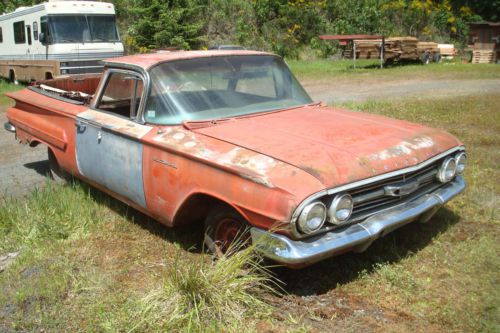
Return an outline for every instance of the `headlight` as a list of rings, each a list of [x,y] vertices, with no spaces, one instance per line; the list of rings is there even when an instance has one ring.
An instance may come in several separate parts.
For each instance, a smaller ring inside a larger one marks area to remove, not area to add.
[[[312,233],[320,228],[323,224],[326,218],[326,206],[321,202],[313,202],[305,207],[301,213],[298,220],[298,224],[299,230],[304,233],[308,234]]]
[[[353,202],[352,197],[348,194],[342,194],[336,196],[333,200],[329,208],[328,214],[329,216],[329,221],[334,224],[341,224],[349,219],[351,215],[353,208]]]
[[[443,162],[439,169],[437,176],[439,180],[443,183],[450,181],[456,175],[457,169],[457,163],[454,157],[447,157]]]
[[[466,162],[467,158],[465,153],[463,152],[462,152],[455,157],[456,161],[456,173],[459,174],[463,173],[463,170],[464,172],[466,166]]]

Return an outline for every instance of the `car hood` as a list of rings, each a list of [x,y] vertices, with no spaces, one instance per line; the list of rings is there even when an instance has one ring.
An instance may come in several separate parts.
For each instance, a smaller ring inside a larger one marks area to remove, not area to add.
[[[211,123],[207,126],[199,126],[191,129],[197,133],[230,143],[268,156],[299,168],[315,177],[326,187],[334,187],[418,164],[436,155],[461,144],[458,140],[448,133],[416,124],[375,115],[325,107],[320,105],[312,105],[298,108]]]

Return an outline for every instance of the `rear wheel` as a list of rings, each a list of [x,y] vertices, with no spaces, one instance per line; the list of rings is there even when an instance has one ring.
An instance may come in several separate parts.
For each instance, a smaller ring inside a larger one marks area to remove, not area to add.
[[[226,253],[230,252],[248,244],[250,240],[249,228],[248,224],[242,216],[229,207],[225,206],[220,206],[213,209],[208,215],[205,221],[205,233],[204,242],[208,250],[219,257]]]
[[[50,148],[48,148],[48,157],[50,173],[50,176],[55,182],[60,183],[64,183],[70,181],[71,181],[72,178],[70,174],[65,171],[60,167],[56,158],[54,154]]]

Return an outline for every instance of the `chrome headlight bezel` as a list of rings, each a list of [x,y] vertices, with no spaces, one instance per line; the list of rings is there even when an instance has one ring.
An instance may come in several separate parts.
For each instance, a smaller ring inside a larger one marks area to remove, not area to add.
[[[311,203],[304,207],[304,208],[300,214],[297,222],[297,226],[300,231],[305,234],[311,234],[317,231],[323,226],[327,216],[327,211],[326,207],[324,203],[320,201],[316,201]],[[322,213],[320,218],[320,222],[312,226],[308,224],[313,218],[309,216],[316,208],[322,209],[323,213]]]
[[[329,208],[328,213],[329,222],[333,224],[338,225],[345,223],[350,217],[353,211],[354,204],[351,195],[347,193],[337,194],[332,201]]]
[[[443,162],[439,168],[438,172],[437,177],[440,182],[445,183],[451,181],[456,175],[457,167],[457,163],[454,157],[447,157]]]
[[[456,174],[462,174],[464,171],[466,166],[467,158],[467,154],[464,152],[462,152],[455,156],[456,164]]]

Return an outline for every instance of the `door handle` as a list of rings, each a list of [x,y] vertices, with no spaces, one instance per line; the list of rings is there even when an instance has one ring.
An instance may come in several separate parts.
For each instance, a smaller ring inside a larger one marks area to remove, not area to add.
[[[86,128],[86,125],[82,123],[78,122],[76,122],[75,125],[77,129],[77,133],[81,133],[85,132]]]

